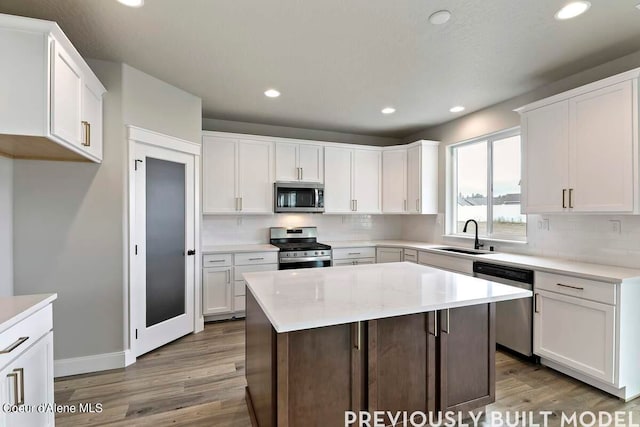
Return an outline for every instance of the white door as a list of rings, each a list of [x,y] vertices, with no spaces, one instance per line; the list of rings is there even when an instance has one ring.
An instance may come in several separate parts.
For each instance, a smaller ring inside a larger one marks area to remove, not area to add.
[[[614,383],[614,367],[615,307],[613,306],[546,291],[538,290],[535,297],[537,301],[534,317],[534,353],[539,356],[544,357],[568,367],[582,372],[590,376],[610,383]]]
[[[349,149],[333,147],[325,147],[325,209],[326,213],[349,213],[353,212],[352,185],[352,156],[353,150]]]
[[[633,85],[632,81],[627,81],[570,99],[569,103],[570,121],[570,187],[572,191],[572,210],[578,212],[631,212],[633,208],[633,140],[634,130]]]
[[[569,205],[569,154],[568,149],[569,133],[569,120],[568,101],[562,101],[527,112],[523,118],[522,138],[524,155],[523,162],[523,195],[522,212],[527,213],[543,213],[560,212],[566,210]]]
[[[240,140],[238,143],[238,185],[239,211],[243,213],[273,213],[273,186],[272,159],[273,143],[266,141]]]
[[[132,321],[136,336],[132,337],[132,346],[136,357],[194,331],[195,255],[195,183],[194,156],[158,147],[137,143],[134,148],[137,167],[135,174],[134,205],[134,264],[135,274],[132,285]]]
[[[407,204],[409,213],[420,213],[421,211],[420,207],[421,189],[421,149],[420,145],[407,149]]]
[[[51,78],[51,119],[50,128],[51,134],[65,141],[78,147],[82,147],[83,138],[82,127],[82,97],[83,87],[82,74],[73,60],[61,46],[54,41],[51,45],[52,53]]]
[[[203,315],[213,315],[231,313],[233,309],[232,303],[234,295],[233,286],[232,267],[221,267],[217,268],[207,268],[203,269]]]
[[[204,136],[202,149],[203,191],[203,214],[224,213],[236,213],[238,208],[236,185],[237,174],[236,151],[236,140],[227,138],[221,138],[209,136]]]
[[[319,145],[314,145],[300,144],[298,147],[298,165],[300,168],[300,180],[306,182],[316,182],[320,183],[324,181],[323,168],[323,151],[324,147]]]
[[[353,183],[355,204],[355,210],[359,213],[381,213],[381,151],[354,149]]]
[[[382,155],[382,211],[385,213],[403,213],[408,210],[407,191],[407,149],[394,150],[384,151]]]
[[[279,142],[275,144],[276,181],[299,181],[298,153],[298,144],[286,143],[281,143]]]
[[[97,159],[102,160],[102,138],[103,132],[102,125],[103,121],[102,112],[102,95],[101,91],[96,91],[85,83],[83,86],[83,96],[82,109],[83,115],[82,120],[83,124],[86,128],[86,132],[83,144],[86,151]]]

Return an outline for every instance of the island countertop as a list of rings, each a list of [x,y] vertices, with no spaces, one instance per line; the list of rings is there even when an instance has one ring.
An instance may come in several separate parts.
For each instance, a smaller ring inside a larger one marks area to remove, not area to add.
[[[460,274],[407,262],[380,264],[247,273],[244,277],[251,292],[276,331],[280,333],[438,310],[531,297],[533,292],[526,290]]]

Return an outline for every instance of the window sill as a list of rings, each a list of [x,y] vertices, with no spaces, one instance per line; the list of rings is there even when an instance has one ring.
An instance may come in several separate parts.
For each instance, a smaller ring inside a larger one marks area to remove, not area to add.
[[[480,243],[485,242],[500,244],[505,244],[526,245],[528,244],[527,240],[512,240],[496,238],[490,238],[479,236]],[[446,234],[441,236],[445,240],[463,241],[466,242],[470,241],[474,241],[475,238],[471,236],[457,235]]]

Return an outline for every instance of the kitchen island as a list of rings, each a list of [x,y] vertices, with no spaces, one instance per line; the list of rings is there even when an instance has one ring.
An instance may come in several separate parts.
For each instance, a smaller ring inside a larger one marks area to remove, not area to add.
[[[529,291],[434,268],[404,262],[397,263],[252,273],[244,274],[247,285],[246,318],[246,359],[247,401],[254,426],[264,427],[325,426],[345,426],[345,411],[466,411],[479,408],[495,400],[495,302],[533,296]]]

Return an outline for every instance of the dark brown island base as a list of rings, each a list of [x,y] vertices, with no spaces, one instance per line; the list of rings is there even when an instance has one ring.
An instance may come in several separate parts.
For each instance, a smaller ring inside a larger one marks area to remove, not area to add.
[[[465,411],[480,409],[495,400],[495,303],[480,304],[421,313],[281,333],[277,333],[251,291],[247,288],[246,313],[246,398],[254,427],[328,427],[354,425],[346,422],[346,411],[409,411]]]

